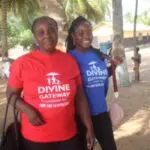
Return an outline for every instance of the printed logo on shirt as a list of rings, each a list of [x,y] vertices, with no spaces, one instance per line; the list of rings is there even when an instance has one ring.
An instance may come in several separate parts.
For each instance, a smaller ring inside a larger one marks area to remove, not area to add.
[[[88,63],[89,68],[86,72],[86,74],[88,78],[88,83],[87,87],[94,88],[92,87],[97,87],[104,86],[104,82],[107,78],[108,76],[108,72],[106,68],[105,69],[101,69],[101,68],[97,66],[99,64],[95,61],[92,61]]]
[[[55,72],[51,72],[47,74],[46,73],[46,77],[47,85],[46,86],[42,86],[38,87],[38,92],[39,98],[41,101],[40,107],[56,108],[60,107],[64,107],[68,105],[69,103],[68,98],[70,94],[70,85],[68,84],[62,84],[60,80],[59,81],[58,76],[60,76],[60,74]]]
[[[59,75],[58,73],[52,72],[50,73],[49,73],[45,76],[47,76],[48,85],[50,85],[53,84],[51,85],[56,84],[60,84],[60,81],[55,77]]]

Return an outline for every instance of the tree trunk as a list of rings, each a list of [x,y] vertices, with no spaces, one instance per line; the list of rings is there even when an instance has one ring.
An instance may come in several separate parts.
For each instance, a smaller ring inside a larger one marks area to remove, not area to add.
[[[133,34],[134,38],[134,57],[136,60],[140,58],[138,58],[137,45],[136,30],[137,19],[138,5],[138,0],[136,0],[135,10],[134,23],[134,36]],[[138,61],[134,61],[135,67],[134,66],[135,70],[134,68],[135,76],[135,81],[139,81],[140,80],[139,73],[139,65]]]
[[[123,34],[123,23],[122,6],[122,0],[112,0],[113,10],[113,33],[114,31],[113,39],[112,54],[114,58],[116,57],[120,57],[124,60],[123,64],[119,65],[116,70],[117,78],[119,87],[120,86],[128,86],[130,85],[129,76],[127,65],[125,58],[125,54],[123,44],[123,39],[124,41]]]
[[[2,9],[1,7],[2,14],[1,12],[2,16],[1,26],[1,30],[2,36],[1,34],[2,45],[2,49],[1,53],[2,57],[7,57],[8,55],[8,48],[7,33],[7,0],[1,0],[1,5]]]

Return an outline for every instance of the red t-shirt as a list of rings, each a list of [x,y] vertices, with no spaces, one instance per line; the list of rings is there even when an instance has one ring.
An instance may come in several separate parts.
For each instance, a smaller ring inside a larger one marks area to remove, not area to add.
[[[29,121],[26,115],[22,113],[22,133],[25,138],[37,142],[51,142],[67,140],[75,135],[77,131],[76,127],[75,118],[75,101],[76,87],[81,84],[81,79],[79,70],[75,61],[67,54],[57,51],[51,55],[42,54],[39,50],[35,50],[17,59],[12,65],[10,71],[10,75],[8,83],[11,88],[18,88],[23,90],[24,94],[24,99],[27,103],[31,105],[39,111],[45,120],[46,124],[39,126],[33,126]]]

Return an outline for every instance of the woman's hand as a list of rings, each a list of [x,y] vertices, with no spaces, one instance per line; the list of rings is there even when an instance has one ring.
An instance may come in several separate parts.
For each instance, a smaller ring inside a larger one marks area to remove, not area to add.
[[[94,144],[95,138],[93,130],[87,130],[86,138],[87,142],[87,146],[88,150],[91,150],[93,148]]]
[[[36,109],[29,105],[28,104],[24,110],[24,112],[27,116],[30,122],[33,126],[40,126],[44,124],[45,124],[45,123],[40,114]]]
[[[82,86],[78,86],[77,88],[76,101],[76,111],[85,127],[87,132],[86,135],[87,142],[87,146],[88,150],[91,150],[94,144],[94,139],[95,141],[94,135],[92,122],[89,110],[88,104],[85,96],[83,90]]]
[[[28,118],[32,125],[37,126],[43,125],[45,123],[40,114],[35,108],[25,102],[21,96],[20,97],[22,90],[20,89],[14,89],[8,86],[7,89],[6,93],[8,100],[10,100],[10,103],[14,108],[14,104],[16,108],[19,112],[23,112]],[[11,99],[10,99],[10,95],[11,97]],[[13,93],[13,96],[11,96],[12,95]]]
[[[116,66],[121,64],[122,62],[123,64],[123,59],[119,57],[115,57],[114,56],[113,61]]]

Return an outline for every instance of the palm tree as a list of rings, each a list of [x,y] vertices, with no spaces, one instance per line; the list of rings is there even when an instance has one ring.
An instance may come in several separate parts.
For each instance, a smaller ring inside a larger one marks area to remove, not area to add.
[[[108,15],[109,13],[109,8],[111,1],[109,0],[57,0],[57,1],[61,6],[63,9],[66,16],[66,22],[68,23],[72,22],[73,19],[75,19],[75,17],[80,15],[84,16],[92,21],[96,22],[100,22],[104,20],[107,13]]]
[[[35,1],[31,0],[1,0],[1,34],[2,32],[1,38],[2,46],[2,50],[1,54],[3,57],[8,56],[8,50],[7,33],[7,19],[8,11],[13,11],[15,15],[21,16],[21,17],[24,21],[25,22],[29,21],[30,16],[35,14],[35,10],[39,10],[39,0],[33,0]]]
[[[113,40],[113,45],[112,54],[114,58],[117,57],[121,57],[124,61],[124,63],[117,68],[118,81],[122,82],[121,84],[124,86],[129,86],[130,84],[128,71],[127,66],[125,59],[125,54],[123,46],[123,23],[122,6],[122,0],[112,0],[113,12],[113,33],[114,31]]]
[[[23,23],[31,24],[31,22],[33,19],[33,18],[37,17],[38,12],[39,14],[40,7],[39,0],[8,0],[13,2],[11,3],[10,4],[10,8],[11,8],[13,13],[17,16],[20,16],[22,19]]]

